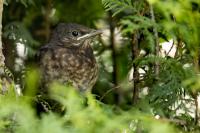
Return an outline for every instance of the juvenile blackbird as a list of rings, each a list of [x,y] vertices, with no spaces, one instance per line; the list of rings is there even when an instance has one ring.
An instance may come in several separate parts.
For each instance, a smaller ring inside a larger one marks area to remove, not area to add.
[[[84,26],[78,24],[72,23],[62,23],[57,26],[53,32],[49,42],[46,45],[42,46],[39,52],[40,64],[42,75],[43,84],[48,85],[54,81],[58,82],[62,84],[71,84],[80,91],[84,91],[92,89],[92,88],[95,83],[97,79],[98,71],[98,66],[93,53],[93,50],[90,45],[92,38],[102,33],[100,30],[94,30]]]

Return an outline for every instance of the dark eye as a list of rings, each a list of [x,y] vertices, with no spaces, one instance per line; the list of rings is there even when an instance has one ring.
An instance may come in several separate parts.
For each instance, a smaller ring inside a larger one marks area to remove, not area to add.
[[[76,37],[77,36],[80,34],[76,31],[74,31],[73,30],[72,35]]]

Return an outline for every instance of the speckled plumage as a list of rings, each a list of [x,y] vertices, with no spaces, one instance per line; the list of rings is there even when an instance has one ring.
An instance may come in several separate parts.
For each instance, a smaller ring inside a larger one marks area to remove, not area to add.
[[[91,39],[92,36],[88,38],[82,38],[79,40],[80,39],[78,38],[95,31],[84,26],[76,24],[67,24],[61,23],[63,24],[59,24],[53,32],[52,36],[48,44],[44,45],[39,51],[40,65],[42,76],[43,83],[47,85],[51,83],[53,82],[51,81],[56,81],[63,84],[67,84],[72,83],[73,86],[77,89],[81,91],[84,91],[89,90],[92,88],[96,81],[98,76],[98,66],[95,59],[93,52],[93,51],[90,45]]]

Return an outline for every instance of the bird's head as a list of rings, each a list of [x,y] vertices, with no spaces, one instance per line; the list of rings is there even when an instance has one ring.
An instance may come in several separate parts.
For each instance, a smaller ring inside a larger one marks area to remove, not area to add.
[[[65,47],[75,46],[79,46],[82,45],[84,41],[89,40],[90,40],[94,37],[102,33],[102,31],[101,30],[97,30],[91,29],[82,25],[77,24],[73,23],[67,23],[69,24],[64,23],[60,23],[55,29],[52,34],[52,36],[50,42],[56,42],[54,41],[60,42],[55,44],[66,46]]]

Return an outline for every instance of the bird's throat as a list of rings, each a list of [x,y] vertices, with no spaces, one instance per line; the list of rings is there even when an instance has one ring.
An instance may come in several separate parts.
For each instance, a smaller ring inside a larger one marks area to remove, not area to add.
[[[85,40],[81,46],[80,45],[79,51],[80,53],[89,58],[94,58],[93,50],[91,46],[90,45],[91,40]]]

